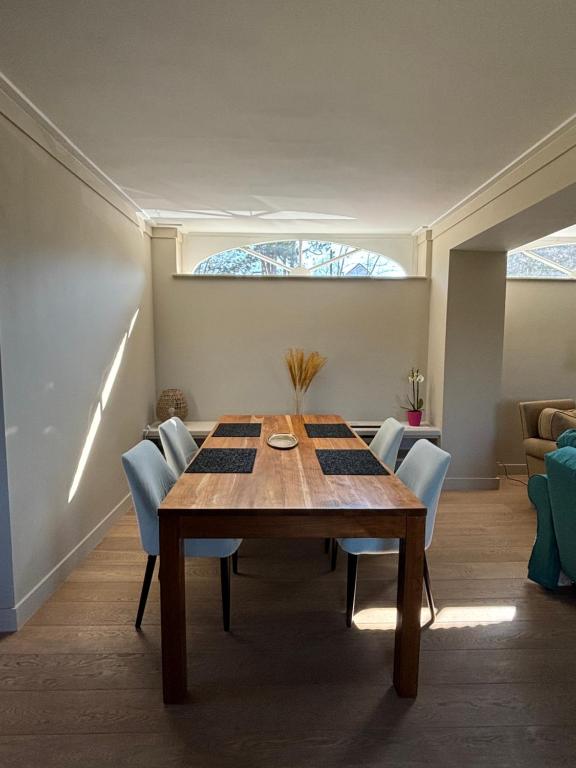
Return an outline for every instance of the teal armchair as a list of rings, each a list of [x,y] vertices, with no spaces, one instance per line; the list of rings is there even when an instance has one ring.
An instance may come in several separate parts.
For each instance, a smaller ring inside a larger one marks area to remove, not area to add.
[[[546,474],[530,476],[528,487],[529,496],[537,511],[537,534],[529,564],[528,578],[551,590],[576,582],[576,430],[567,430],[558,439],[558,449],[545,456]]]

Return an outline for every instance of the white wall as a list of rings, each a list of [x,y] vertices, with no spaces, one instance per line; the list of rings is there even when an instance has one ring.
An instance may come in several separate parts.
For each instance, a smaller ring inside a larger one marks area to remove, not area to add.
[[[103,522],[125,498],[127,491],[119,454],[139,439],[142,426],[151,417],[154,395],[153,326],[150,272],[150,241],[138,225],[69,170],[52,155],[6,119],[0,118],[0,339],[11,531],[4,526],[0,538],[11,536],[16,612],[4,603],[0,617],[3,628],[27,616],[66,573],[80,552],[104,534]],[[140,310],[84,472],[74,498],[69,502],[69,492],[91,421],[100,399],[102,387],[122,339],[136,310]]]
[[[517,465],[525,463],[520,422],[517,403],[524,400],[554,399],[570,397],[576,399],[576,282],[556,280],[507,280],[502,384],[502,398],[499,414],[498,458],[506,464]]]
[[[292,240],[296,238],[324,240],[331,239],[339,243],[374,251],[397,261],[409,275],[418,274],[416,247],[416,240],[412,235],[404,234],[380,236],[376,235],[354,235],[338,234],[331,237],[325,233],[316,235],[307,234],[299,236],[292,233],[283,233],[274,232],[267,234],[217,234],[189,233],[184,236],[182,250],[182,271],[191,273],[199,263],[211,255],[230,249],[256,243],[283,240]]]
[[[487,479],[478,476],[478,470],[483,470],[469,446],[477,445],[484,458],[492,453],[492,465],[496,467],[498,448],[497,433],[492,429],[477,433],[478,412],[473,420],[453,410],[453,403],[458,402],[467,389],[467,379],[459,386],[454,380],[450,356],[458,355],[460,339],[458,329],[459,313],[451,317],[449,312],[452,265],[461,251],[473,251],[482,259],[482,253],[502,253],[573,224],[576,205],[576,126],[569,121],[525,153],[499,174],[432,224],[432,245],[429,336],[427,369],[429,381],[429,401],[432,420],[442,429],[444,446],[453,447],[466,446],[467,461],[458,460],[460,477],[469,479],[468,484],[457,483],[456,487],[480,488],[496,487],[498,478]],[[492,363],[486,370],[474,368],[473,373],[483,386],[481,409],[491,423],[500,402],[501,369]],[[486,334],[495,333],[494,322],[485,323],[485,310],[481,302],[475,300],[471,304],[467,325],[475,325],[474,336],[477,340],[485,327]],[[503,299],[498,311],[499,318],[504,308],[504,275],[493,270],[493,294]],[[493,337],[497,348],[502,348],[504,328],[502,323],[499,335]],[[421,235],[418,251],[422,262],[426,261]],[[448,326],[456,320],[455,333]],[[483,280],[482,289],[492,291]],[[453,478],[454,464],[449,473]]]
[[[0,350],[0,611],[9,610],[14,604],[14,590],[12,566],[12,554],[7,470],[3,399],[2,380],[1,349]]]
[[[449,474],[449,487],[453,489],[466,489],[471,487],[498,488],[498,483],[495,456],[497,437],[497,413],[500,396],[506,280],[506,253],[500,252],[451,251],[450,258],[445,347],[443,446],[452,456]]]
[[[305,406],[311,411],[338,413],[349,419],[370,419],[403,414],[398,401],[407,391],[407,372],[412,365],[423,366],[426,356],[428,285],[426,279],[386,280],[255,279],[172,277],[175,270],[174,239],[153,239],[157,388],[182,387],[188,398],[191,419],[213,419],[224,413],[284,412],[293,410],[291,389],[283,357],[289,346],[321,351],[329,361],[312,386]]]

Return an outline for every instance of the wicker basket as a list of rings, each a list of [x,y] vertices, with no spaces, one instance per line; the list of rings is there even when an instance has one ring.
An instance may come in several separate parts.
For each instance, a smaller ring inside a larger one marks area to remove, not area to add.
[[[162,422],[174,416],[178,416],[180,419],[185,420],[188,414],[188,407],[186,399],[181,389],[171,388],[162,391],[158,400],[156,411],[157,418]]]

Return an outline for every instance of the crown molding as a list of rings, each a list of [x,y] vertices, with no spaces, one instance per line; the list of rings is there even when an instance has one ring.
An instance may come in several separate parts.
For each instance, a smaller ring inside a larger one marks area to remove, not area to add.
[[[211,232],[186,230],[180,225],[155,223],[154,227],[178,227],[184,236],[194,238],[237,238],[248,240],[253,243],[287,240],[310,240],[329,241],[338,243],[342,240],[392,240],[396,239],[403,240],[414,239],[414,234],[409,232],[375,233],[355,233],[345,232],[320,233],[314,232],[310,233],[277,231],[269,232],[235,232],[217,231]]]
[[[47,153],[93,191],[142,230],[146,229],[145,224],[148,217],[135,201],[104,172],[13,83],[0,71],[0,115]]]
[[[537,142],[459,202],[436,219],[430,225],[434,239],[460,223],[528,178],[576,147],[576,114],[574,114]]]
[[[164,239],[175,240],[182,243],[182,233],[177,227],[173,227],[160,225],[150,227],[150,235],[152,239]]]

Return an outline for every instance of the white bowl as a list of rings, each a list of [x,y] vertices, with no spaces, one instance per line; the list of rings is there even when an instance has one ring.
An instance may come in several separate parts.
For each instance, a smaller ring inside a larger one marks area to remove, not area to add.
[[[298,444],[298,439],[293,433],[277,433],[269,436],[267,440],[268,445],[274,448],[284,450],[295,448]]]

